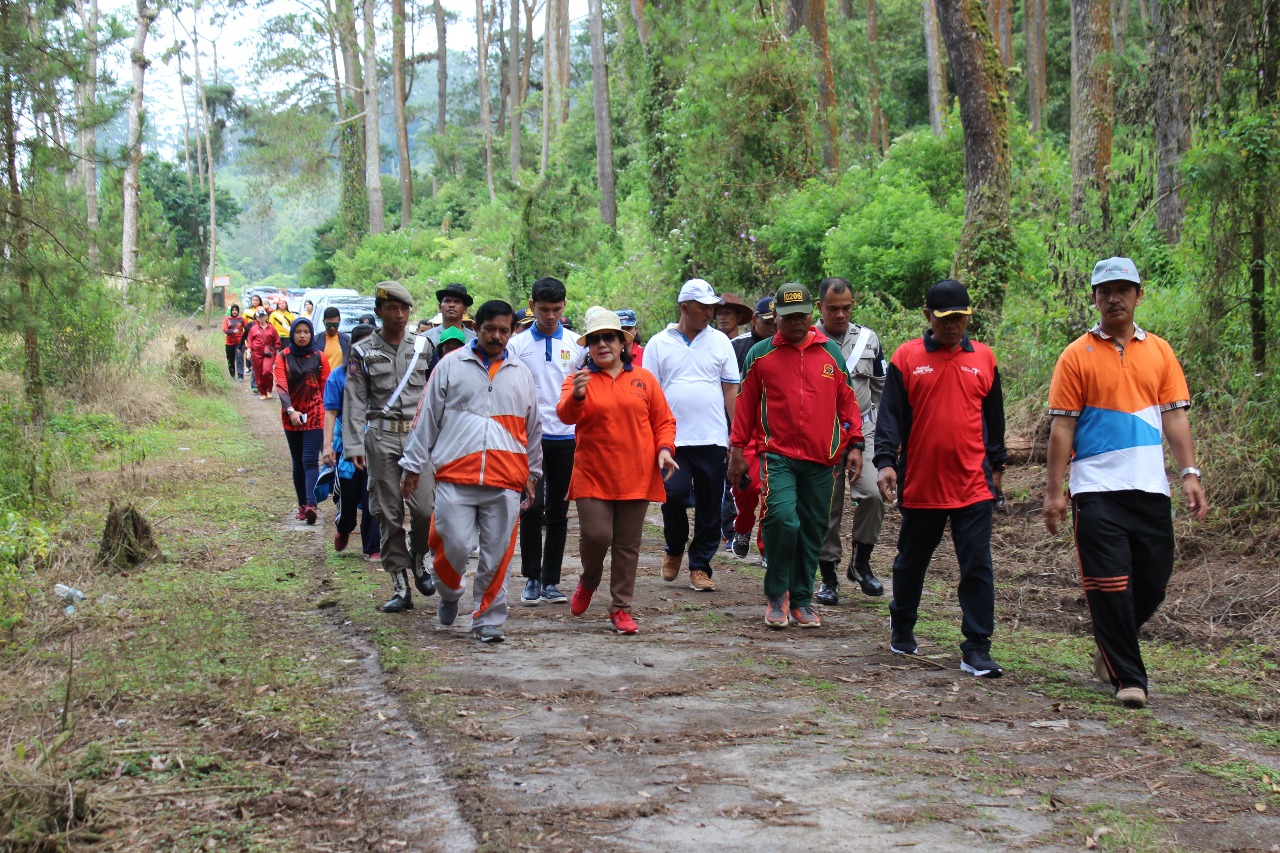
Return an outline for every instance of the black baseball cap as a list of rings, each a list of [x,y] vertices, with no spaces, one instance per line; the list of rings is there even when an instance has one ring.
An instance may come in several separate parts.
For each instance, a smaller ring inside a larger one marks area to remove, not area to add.
[[[945,317],[955,314],[968,315],[972,314],[970,299],[966,289],[961,283],[952,279],[944,279],[933,284],[926,293],[926,306],[936,317]]]

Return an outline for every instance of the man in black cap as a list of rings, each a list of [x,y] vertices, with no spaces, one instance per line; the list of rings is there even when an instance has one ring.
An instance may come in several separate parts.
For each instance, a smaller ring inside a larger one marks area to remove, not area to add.
[[[893,353],[876,421],[874,464],[882,497],[893,502],[901,489],[901,523],[893,572],[890,650],[897,654],[917,654],[915,630],[926,570],[949,520],[959,567],[958,598],[962,613],[962,670],[978,677],[999,678],[1004,672],[990,657],[990,639],[994,629],[994,584],[990,545],[993,510],[1006,458],[1003,398],[995,355],[987,346],[970,340],[965,332],[972,311],[965,287],[947,278],[928,288],[924,313],[930,325],[923,337],[904,343]]]
[[[435,590],[432,578],[424,566],[432,511],[434,482],[428,470],[407,502],[412,525],[406,525],[405,501],[402,495],[400,462],[417,407],[425,389],[435,346],[407,329],[413,301],[407,290],[395,281],[383,281],[375,287],[375,311],[382,322],[382,329],[350,347],[343,407],[344,457],[367,472],[373,508],[380,524],[382,566],[393,578],[394,596],[381,608],[388,613],[413,609],[408,573],[412,570],[415,584],[423,595],[432,595]],[[411,543],[406,545],[406,526]]]
[[[473,298],[462,283],[449,283],[444,288],[437,290],[435,294],[439,302],[442,323],[428,330],[425,334],[434,346],[438,347],[441,335],[447,328],[457,328],[463,331],[468,344],[477,338],[476,331],[464,327],[463,322],[466,311],[473,303]]]

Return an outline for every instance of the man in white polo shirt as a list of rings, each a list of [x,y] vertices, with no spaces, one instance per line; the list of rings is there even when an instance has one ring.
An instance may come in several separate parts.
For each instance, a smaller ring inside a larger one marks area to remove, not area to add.
[[[533,283],[529,312],[536,320],[527,333],[513,335],[508,346],[509,353],[529,368],[536,384],[541,422],[544,472],[529,507],[521,513],[519,535],[522,569],[525,585],[520,598],[520,605],[535,606],[541,603],[567,603],[567,597],[558,590],[567,535],[568,491],[575,458],[575,434],[573,426],[564,424],[555,413],[565,378],[580,367],[583,353],[573,335],[565,334],[562,322],[567,297],[565,285],[553,277],[544,277]]]
[[[724,303],[707,281],[693,278],[684,284],[679,292],[680,319],[650,339],[645,351],[645,367],[656,376],[677,420],[676,459],[679,469],[665,481],[666,501],[662,506],[666,555],[663,566],[663,580],[674,581],[679,577],[684,554],[688,548],[691,588],[700,591],[714,591],[711,562],[720,544],[720,503],[726,475],[729,431],[740,379],[736,356],[729,338],[712,325],[716,308]],[[689,507],[694,507],[692,540],[687,513]]]

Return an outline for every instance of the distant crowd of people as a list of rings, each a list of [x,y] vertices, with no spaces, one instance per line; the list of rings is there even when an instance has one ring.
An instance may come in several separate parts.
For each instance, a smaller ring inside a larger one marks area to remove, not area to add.
[[[715,591],[714,558],[723,550],[746,559],[753,543],[764,567],[764,622],[770,629],[822,627],[818,609],[839,604],[846,494],[854,507],[845,578],[868,597],[885,594],[871,563],[888,503],[897,502],[902,519],[893,563],[888,648],[897,655],[918,654],[916,628],[927,569],[949,523],[959,569],[962,671],[991,679],[1004,673],[990,652],[995,625],[995,587],[990,542],[1006,457],[1003,395],[996,355],[966,333],[974,307],[963,284],[946,278],[927,289],[923,314],[929,328],[887,356],[876,332],[853,321],[856,296],[844,278],[824,278],[815,291],[794,282],[749,304],[694,278],[679,289],[677,318],[642,345],[636,311],[592,306],[575,332],[565,319],[566,286],[550,276],[535,282],[527,309],[493,299],[476,308],[466,286],[451,283],[436,292],[440,313],[409,331],[414,299],[399,282],[377,284],[374,312],[345,336],[336,307],[324,311],[324,332],[255,297],[244,319],[235,305],[224,322],[229,372],[268,399],[274,387],[292,457],[299,520],[317,521],[317,494],[332,489],[338,506],[333,548],[345,551],[359,515],[364,552],[390,574],[393,590],[384,612],[413,610],[414,594],[438,596],[437,621],[454,624],[473,556],[470,630],[482,642],[501,642],[508,612],[507,575],[518,542],[522,569],[521,606],[567,604],[573,616],[585,615],[610,563],[608,619],[622,635],[640,630],[631,611],[648,504],[661,503],[663,533],[662,578],[674,583],[686,572],[692,590]],[[1173,531],[1163,441],[1171,448],[1192,517],[1202,518],[1207,510],[1192,447],[1187,383],[1168,344],[1133,321],[1144,287],[1132,260],[1111,257],[1094,268],[1090,295],[1100,321],[1061,354],[1052,379],[1044,522],[1055,534],[1070,508],[1096,643],[1095,673],[1130,708],[1146,705],[1148,684],[1137,633],[1162,602],[1173,564]],[[579,579],[569,596],[561,588],[570,500],[575,502],[581,537]]]

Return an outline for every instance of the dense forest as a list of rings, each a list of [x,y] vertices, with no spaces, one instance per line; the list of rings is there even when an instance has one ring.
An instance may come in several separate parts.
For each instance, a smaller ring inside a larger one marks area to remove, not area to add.
[[[919,0],[615,3],[589,0],[586,16],[572,19],[567,0],[480,0],[463,15],[426,0],[244,3],[152,0],[104,11],[97,0],[0,0],[0,356],[15,382],[7,412],[16,430],[41,430],[65,402],[92,396],[100,371],[137,364],[163,311],[215,310],[210,276],[230,275],[234,293],[250,285],[358,287],[393,277],[424,298],[442,282],[461,281],[479,295],[523,301],[534,278],[556,274],[569,284],[571,317],[593,304],[635,307],[650,332],[671,319],[674,289],[694,274],[744,298],[833,274],[851,279],[859,294],[859,316],[893,345],[919,332],[923,288],[947,274],[965,281],[980,300],[976,334],[996,346],[1009,384],[1012,423],[1035,438],[1050,370],[1064,343],[1091,323],[1086,274],[1099,257],[1133,256],[1148,285],[1138,322],[1172,340],[1195,389],[1211,499],[1227,518],[1256,518],[1280,501],[1280,444],[1270,406],[1280,395],[1273,373],[1280,176],[1280,0]],[[4,500],[20,508],[40,499],[38,455],[5,473]],[[176,73],[179,127],[160,127],[153,78]],[[217,46],[236,38],[251,59],[230,68]]]

